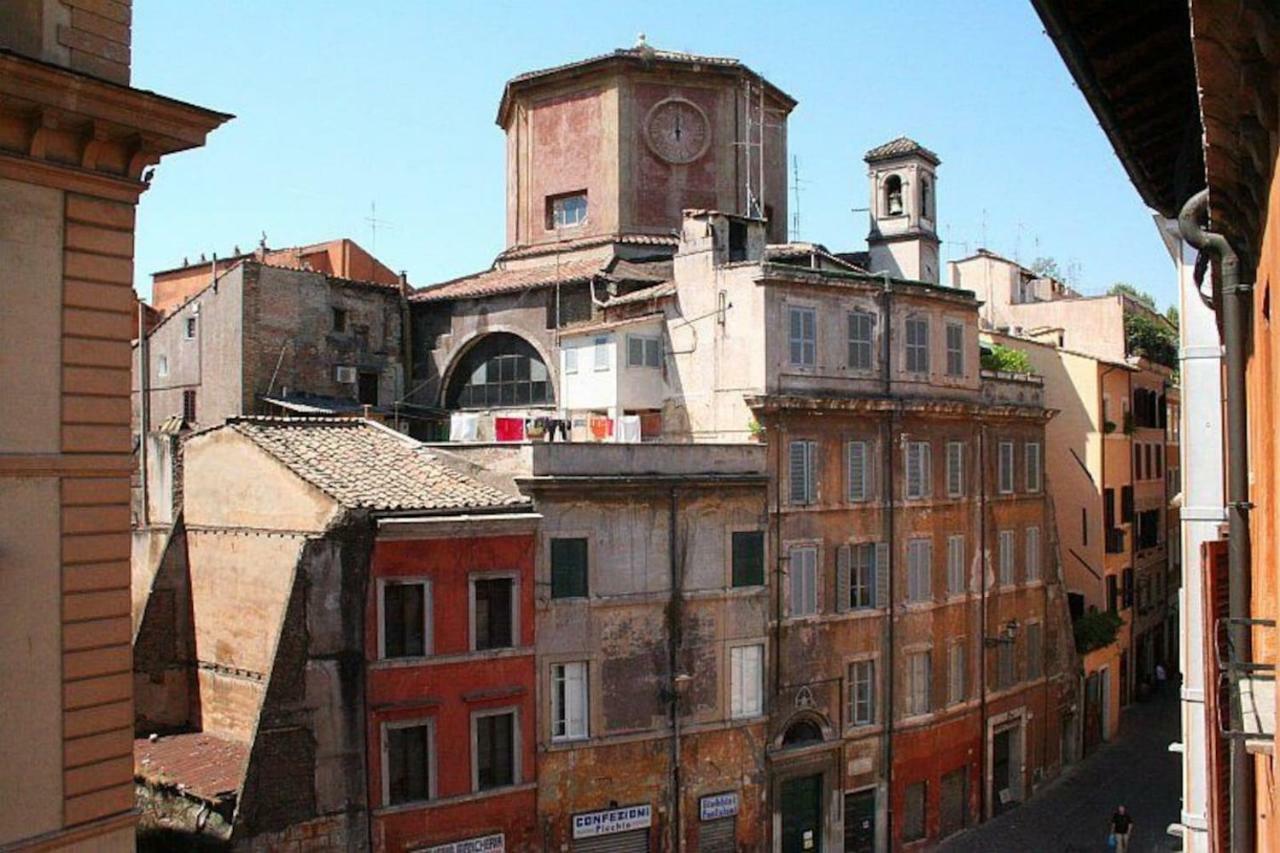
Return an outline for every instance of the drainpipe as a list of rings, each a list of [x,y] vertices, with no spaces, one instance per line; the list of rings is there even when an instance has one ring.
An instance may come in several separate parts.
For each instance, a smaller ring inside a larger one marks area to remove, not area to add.
[[[987,810],[988,771],[987,762],[987,722],[988,714],[986,680],[987,666],[987,562],[987,480],[988,476],[986,455],[987,435],[987,425],[983,422],[978,431],[979,483],[980,522],[979,526],[980,582],[980,610],[979,675],[981,746],[979,753],[980,773],[980,805],[979,824],[988,820]]]
[[[146,320],[146,309],[143,303],[138,299],[137,311],[138,329],[138,342],[137,353],[139,365],[139,423],[140,441],[139,445],[140,485],[141,504],[140,509],[140,521],[143,528],[149,527],[148,448],[147,449],[150,427],[150,403],[149,358],[150,350],[149,337]]]
[[[1189,198],[1179,214],[1179,230],[1183,239],[1198,250],[1218,256],[1222,279],[1222,333],[1226,364],[1227,426],[1226,430],[1229,585],[1229,614],[1233,621],[1229,628],[1230,664],[1250,660],[1250,630],[1243,620],[1250,615],[1250,540],[1249,519],[1247,413],[1244,349],[1247,309],[1253,282],[1242,281],[1238,256],[1224,235],[1201,228],[1200,217],[1207,214],[1208,188]],[[1232,850],[1254,849],[1254,795],[1251,762],[1242,739],[1230,739],[1230,837]],[[1231,726],[1238,731],[1242,725],[1238,668],[1229,665]]]
[[[672,735],[670,748],[671,778],[670,806],[672,838],[670,850],[679,852],[682,848],[680,706],[681,677],[678,671],[682,642],[683,598],[682,556],[677,542],[678,528],[678,500],[676,488],[672,487],[669,492],[669,559],[671,591],[668,608],[669,656],[668,706]]]
[[[883,517],[882,526],[887,545],[888,565],[883,567],[877,566],[877,571],[886,571],[888,579],[887,588],[888,597],[883,634],[884,661],[882,679],[884,687],[883,760],[882,774],[885,798],[885,827],[886,849],[893,849],[893,775],[895,703],[895,591],[894,575],[896,548],[896,533],[894,519],[894,458],[897,451],[894,438],[899,425],[895,407],[882,418]],[[892,289],[889,273],[884,271],[881,371],[885,397],[892,398]]]

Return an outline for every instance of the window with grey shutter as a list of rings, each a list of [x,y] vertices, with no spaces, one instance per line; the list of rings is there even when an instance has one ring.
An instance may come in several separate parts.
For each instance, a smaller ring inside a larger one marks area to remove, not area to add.
[[[957,441],[947,442],[946,451],[947,493],[949,497],[962,497],[964,493],[964,443]]]
[[[813,546],[797,546],[790,550],[789,616],[794,617],[817,614],[817,561],[818,549]]]
[[[816,361],[816,312],[812,308],[790,307],[789,312],[789,335],[790,363],[794,366],[813,366]]]
[[[871,569],[875,590],[875,608],[882,609],[889,607],[890,601],[889,591],[891,570],[890,561],[890,552],[888,543],[876,543],[872,552],[873,558]]]
[[[1036,527],[1028,527],[1025,532],[1025,546],[1026,550],[1025,563],[1025,574],[1028,582],[1039,580],[1041,576],[1041,562],[1040,529]]]
[[[872,368],[872,332],[873,316],[867,312],[856,311],[848,314],[848,366],[852,369],[868,370]]]
[[[927,539],[913,539],[908,542],[908,577],[907,602],[924,602],[931,599],[932,542]]]
[[[921,499],[932,495],[931,480],[931,447],[929,442],[907,442],[906,447],[906,481],[905,496],[909,499]]]
[[[843,612],[849,609],[851,605],[851,598],[852,546],[846,543],[839,546],[837,550],[837,595],[836,608],[838,612]]]
[[[867,451],[867,441],[849,441],[848,446],[848,499],[853,502],[865,501],[868,497],[868,469],[869,463]]]
[[[927,317],[907,318],[905,329],[906,361],[906,371],[913,373],[929,373],[929,325]]]
[[[1037,442],[1028,442],[1025,447],[1026,463],[1025,479],[1026,491],[1033,493],[1041,491],[1042,485],[1042,464],[1041,445]]]
[[[967,671],[966,650],[962,639],[950,643],[948,650],[948,704],[955,704],[964,701],[967,697]]]
[[[1015,671],[1015,646],[1013,642],[1002,642],[998,647],[997,676],[997,684],[1000,689],[1011,687],[1015,682],[1016,678]]]
[[[928,650],[908,654],[907,659],[908,668],[907,715],[915,715],[927,713],[931,710],[931,654]]]
[[[1012,441],[999,442],[998,451],[998,484],[999,492],[1003,494],[1014,493],[1014,445]]]
[[[964,373],[964,325],[957,323],[946,323],[946,341],[947,375],[953,377],[961,377]]]
[[[789,443],[790,490],[790,504],[805,505],[815,501],[817,492],[815,471],[816,453],[816,443],[812,441],[799,440]]]
[[[1033,680],[1041,677],[1043,672],[1043,657],[1042,626],[1039,622],[1027,625],[1027,653],[1028,657],[1027,668],[1028,678]]]
[[[947,564],[948,590],[948,595],[960,595],[966,591],[965,552],[965,538],[963,534],[948,536]]]
[[[1015,533],[1011,530],[1005,530],[999,532],[999,584],[1004,585],[1013,585],[1015,581]]]

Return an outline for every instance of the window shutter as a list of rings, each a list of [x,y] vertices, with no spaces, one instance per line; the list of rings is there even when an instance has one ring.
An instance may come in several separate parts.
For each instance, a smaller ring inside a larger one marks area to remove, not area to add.
[[[746,700],[744,704],[744,713],[751,715],[759,714],[761,710],[762,664],[762,646],[754,646],[748,648],[743,668],[743,689]]]
[[[793,441],[789,446],[790,460],[790,503],[795,504],[801,504],[807,501],[808,486],[806,481],[807,459],[808,455],[805,442]]]
[[[889,584],[891,568],[890,563],[889,547],[887,543],[880,542],[875,544],[874,555],[874,563],[872,569],[875,587],[875,604],[877,608],[886,608],[890,606],[889,595]]]
[[[586,694],[587,686],[585,669],[586,663],[565,665],[565,681],[566,707],[565,712],[567,733],[576,736],[585,736],[587,732],[586,721]]]
[[[839,613],[849,610],[851,579],[851,546],[846,543],[839,546],[837,553],[837,594],[836,609]]]
[[[848,446],[848,453],[849,501],[861,501],[867,498],[866,480],[866,443],[861,441],[851,441]]]
[[[816,503],[818,498],[817,443],[812,441],[805,442],[807,475],[807,488],[806,503]]]
[[[932,471],[931,456],[931,443],[925,442],[921,444],[921,483],[922,495],[929,498],[932,494],[931,475]]]

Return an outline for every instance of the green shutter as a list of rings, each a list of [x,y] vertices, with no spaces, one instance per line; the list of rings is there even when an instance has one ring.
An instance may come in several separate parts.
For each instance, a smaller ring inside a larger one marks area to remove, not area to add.
[[[586,538],[562,538],[551,540],[551,598],[587,597],[588,593],[588,546]]]
[[[757,586],[764,584],[764,531],[746,531],[732,533],[732,583],[734,587]]]

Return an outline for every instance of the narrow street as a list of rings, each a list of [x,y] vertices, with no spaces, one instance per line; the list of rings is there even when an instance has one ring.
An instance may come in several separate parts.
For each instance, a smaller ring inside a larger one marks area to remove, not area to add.
[[[944,843],[940,849],[949,853],[1025,853],[1029,851],[1106,851],[1109,818],[1117,805],[1124,804],[1135,821],[1129,853],[1181,850],[1179,839],[1166,833],[1167,826],[1178,819],[1180,808],[1180,756],[1167,750],[1170,743],[1179,739],[1177,689],[1171,686],[1163,697],[1132,705],[1123,715],[1120,735],[1040,792],[1033,800],[975,829],[967,831]]]

